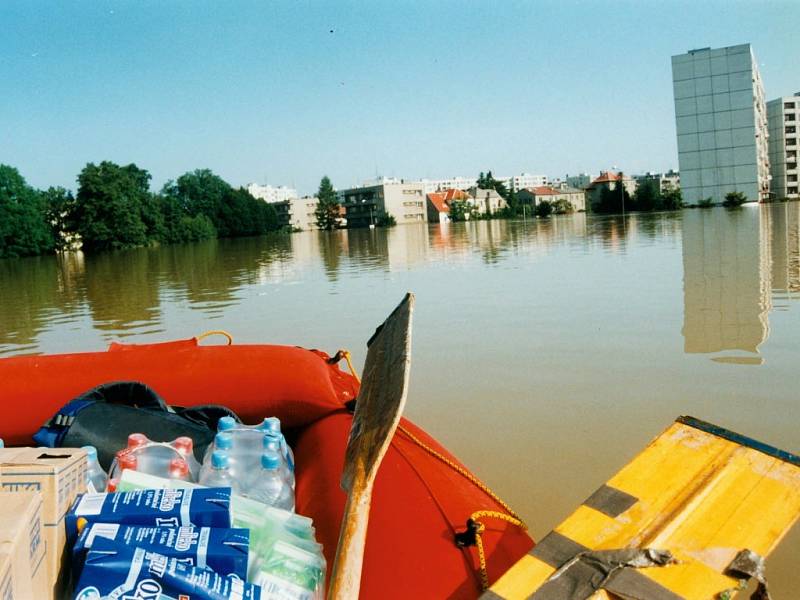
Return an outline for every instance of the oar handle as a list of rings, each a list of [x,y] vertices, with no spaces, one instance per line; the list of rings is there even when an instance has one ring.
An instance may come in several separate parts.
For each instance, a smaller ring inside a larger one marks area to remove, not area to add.
[[[337,550],[328,593],[328,600],[354,600],[358,598],[360,588],[362,568],[371,501],[372,481],[367,482],[354,482],[354,490],[349,494],[344,513]]]

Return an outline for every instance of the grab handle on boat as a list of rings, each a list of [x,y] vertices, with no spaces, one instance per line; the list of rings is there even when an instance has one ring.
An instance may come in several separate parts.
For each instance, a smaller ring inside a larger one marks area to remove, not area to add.
[[[221,335],[227,338],[227,345],[232,345],[233,341],[232,335],[227,332],[223,330],[209,330],[195,337],[196,342],[198,343],[204,339],[213,335]]]

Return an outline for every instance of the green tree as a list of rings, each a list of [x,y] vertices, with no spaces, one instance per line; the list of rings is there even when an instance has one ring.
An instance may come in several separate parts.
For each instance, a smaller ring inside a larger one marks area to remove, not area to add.
[[[449,203],[449,217],[452,222],[462,222],[468,220],[471,215],[471,207],[466,200],[455,200]]]
[[[548,217],[553,211],[553,205],[548,201],[541,201],[535,205],[535,212],[538,217]]]
[[[172,199],[190,216],[204,215],[211,221],[220,237],[228,237],[234,234],[231,228],[232,211],[226,208],[226,198],[232,191],[231,186],[221,178],[208,169],[199,169],[183,174],[174,181],[167,182],[162,190],[162,195]]]
[[[677,187],[668,187],[662,194],[662,204],[664,210],[680,210],[683,206],[683,201],[681,189]]]
[[[552,210],[554,214],[569,214],[574,213],[575,209],[572,203],[565,199],[561,199],[556,201],[552,205]]]
[[[658,185],[655,181],[649,180],[645,180],[636,187],[633,199],[633,206],[627,207],[629,210],[652,211],[662,208],[662,200],[660,190]]]
[[[382,213],[377,220],[377,226],[382,227],[393,227],[397,225],[396,220],[394,216],[388,213]]]
[[[167,183],[162,191],[162,195],[170,200],[169,211],[181,209],[190,217],[204,216],[208,219],[219,237],[234,237],[258,235],[278,229],[277,213],[272,205],[254,197],[244,188],[235,189],[221,178],[208,169],[199,169],[181,176],[176,181]],[[203,220],[195,219],[191,224],[187,221],[183,224],[196,234],[205,235],[209,233],[207,223]],[[172,224],[180,222],[180,217],[176,222],[173,212]]]
[[[748,200],[745,194],[741,192],[737,191],[727,192],[723,202],[723,206],[731,208],[740,206]]]
[[[626,211],[632,210],[634,206],[630,195],[622,185],[622,191],[619,189],[622,184],[618,183],[613,190],[608,186],[603,186],[598,194],[596,195],[591,208],[593,212],[602,213],[621,213],[624,207]],[[623,196],[624,198],[624,206],[623,203]]]
[[[492,174],[491,170],[485,174],[481,171],[477,183],[477,187],[483,189],[494,189],[502,197],[506,199],[509,193],[508,190],[503,182],[495,179]]]
[[[501,211],[504,215],[514,217],[521,213],[522,209],[517,192],[512,189],[508,191],[508,193],[505,199],[507,207]]]
[[[7,257],[28,256],[49,253],[55,249],[55,243],[51,227],[46,218],[46,207],[42,196],[28,184],[15,168],[5,165],[0,165],[0,258]]]
[[[334,229],[338,226],[340,206],[336,199],[336,194],[328,175],[322,177],[317,194],[318,202],[315,212],[316,224],[320,229],[329,231]]]
[[[158,236],[158,232],[149,230],[145,221],[152,215],[145,215],[152,199],[149,190],[150,173],[132,164],[121,166],[109,161],[103,161],[98,165],[88,163],[77,177],[79,186],[73,211],[69,218],[80,236],[84,250],[90,252],[113,249],[127,248],[146,245]]]
[[[71,192],[62,187],[51,187],[41,193],[41,197],[44,207],[47,222],[50,226],[56,250],[66,250],[71,248],[75,242],[75,225],[72,220],[75,204],[75,198]]]
[[[163,195],[158,195],[159,208],[163,219],[164,231],[162,241],[166,243],[180,243],[197,241],[216,237],[216,231],[212,222],[205,214],[190,215],[183,207],[175,196]]]

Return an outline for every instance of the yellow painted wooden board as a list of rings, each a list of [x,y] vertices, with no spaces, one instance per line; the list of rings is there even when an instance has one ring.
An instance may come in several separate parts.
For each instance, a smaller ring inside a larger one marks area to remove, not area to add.
[[[555,529],[557,539],[568,539],[590,550],[611,550],[629,548],[669,550],[680,563],[635,570],[680,597],[688,600],[716,598],[718,593],[738,587],[738,580],[723,573],[740,550],[749,549],[764,557],[769,555],[800,515],[800,459],[691,418],[680,418]],[[515,565],[492,586],[486,598],[527,599],[554,574],[557,568],[538,557],[535,549]],[[617,597],[602,591],[591,597],[599,599]],[[614,505],[616,501],[627,499],[631,504]]]

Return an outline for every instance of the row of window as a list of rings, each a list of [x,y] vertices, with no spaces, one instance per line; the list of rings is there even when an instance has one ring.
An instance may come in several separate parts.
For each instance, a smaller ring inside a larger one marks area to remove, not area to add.
[[[423,206],[423,202],[406,201],[402,203],[404,207],[417,207],[422,208]]]

